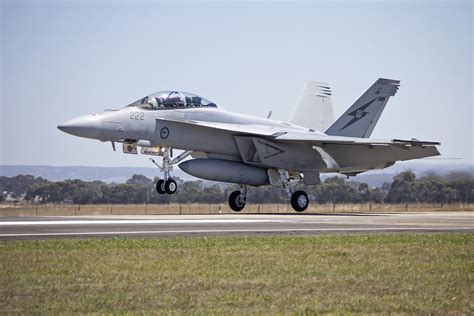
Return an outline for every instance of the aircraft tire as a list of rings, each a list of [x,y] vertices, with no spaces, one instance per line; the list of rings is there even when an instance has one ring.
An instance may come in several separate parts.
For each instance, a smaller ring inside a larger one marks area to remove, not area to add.
[[[291,205],[293,209],[297,212],[302,212],[307,209],[307,208],[309,204],[309,199],[307,194],[303,191],[297,191],[292,194],[291,201]]]
[[[176,193],[177,189],[177,185],[176,181],[172,179],[168,179],[165,183],[164,187],[167,194],[172,194]]]
[[[245,202],[242,202],[240,198],[241,194],[240,191],[235,191],[230,194],[228,202],[231,209],[236,212],[240,212],[245,206]]]
[[[156,190],[159,194],[163,194],[167,193],[165,189],[165,181],[162,179],[161,179],[157,181],[156,186]]]

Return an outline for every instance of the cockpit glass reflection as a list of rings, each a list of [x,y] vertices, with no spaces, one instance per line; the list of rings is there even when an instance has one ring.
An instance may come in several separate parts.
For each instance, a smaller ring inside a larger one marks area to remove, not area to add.
[[[155,110],[168,109],[184,108],[207,107],[217,107],[216,104],[206,99],[194,94],[186,92],[174,91],[161,91],[149,95],[132,103],[128,106],[132,106],[139,107],[145,109]]]

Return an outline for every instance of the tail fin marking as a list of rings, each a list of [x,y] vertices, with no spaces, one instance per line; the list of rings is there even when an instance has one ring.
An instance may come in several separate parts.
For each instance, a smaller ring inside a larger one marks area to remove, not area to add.
[[[380,78],[333,124],[327,129],[326,134],[336,136],[343,136],[369,138],[384,109],[390,97],[395,95],[398,89],[400,81]]]

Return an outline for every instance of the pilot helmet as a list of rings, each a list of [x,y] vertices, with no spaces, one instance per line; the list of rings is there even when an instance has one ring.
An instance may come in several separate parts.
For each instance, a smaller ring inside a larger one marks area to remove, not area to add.
[[[151,105],[153,109],[159,108],[158,107],[158,103],[156,99],[156,98],[149,96],[148,95],[146,102]]]

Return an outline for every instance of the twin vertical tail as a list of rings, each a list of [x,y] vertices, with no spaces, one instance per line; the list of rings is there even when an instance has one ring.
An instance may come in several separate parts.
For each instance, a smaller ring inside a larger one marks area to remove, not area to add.
[[[329,135],[366,138],[369,138],[382,113],[390,97],[395,95],[399,87],[400,81],[380,78],[333,124],[329,127],[325,133]]]
[[[332,95],[330,87],[327,83],[311,81],[308,81],[305,86],[302,94],[290,118],[289,122],[293,124],[306,127],[321,132],[325,130],[334,122],[331,95]]]

